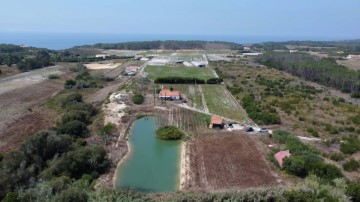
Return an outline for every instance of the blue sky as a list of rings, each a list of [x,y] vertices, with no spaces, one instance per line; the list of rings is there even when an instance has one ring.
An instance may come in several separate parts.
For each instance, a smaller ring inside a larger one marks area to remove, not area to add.
[[[360,38],[360,0],[248,0],[179,0],[175,1],[171,0],[73,0],[8,0],[1,3],[0,14],[0,32],[45,32],[68,33],[138,34],[215,35],[248,36],[273,36],[329,38]]]

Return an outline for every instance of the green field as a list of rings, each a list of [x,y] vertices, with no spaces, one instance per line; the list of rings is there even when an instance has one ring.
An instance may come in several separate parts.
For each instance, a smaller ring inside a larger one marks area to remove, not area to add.
[[[173,76],[182,77],[193,77],[201,79],[205,79],[214,78],[215,76],[211,68],[203,68],[187,67],[177,66],[173,67],[167,66],[148,66],[145,68],[145,72],[149,73],[149,78],[153,80],[160,77],[169,77]]]
[[[224,117],[227,118],[239,121],[243,121],[244,119],[243,113],[233,98],[227,91],[224,86],[220,85],[202,85],[203,91],[206,101],[207,106],[210,112]]]

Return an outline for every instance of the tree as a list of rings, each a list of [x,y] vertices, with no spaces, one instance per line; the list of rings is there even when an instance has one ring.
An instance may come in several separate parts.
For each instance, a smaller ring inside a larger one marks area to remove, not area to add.
[[[170,125],[163,127],[157,130],[156,133],[158,138],[166,140],[177,140],[182,139],[185,135],[181,130],[174,126]]]
[[[138,105],[143,103],[145,98],[144,97],[142,94],[138,93],[136,93],[133,97],[132,99],[134,104],[137,104]]]
[[[87,136],[89,131],[88,130],[86,124],[77,120],[74,120],[67,122],[64,124],[60,124],[57,128],[57,132],[60,134],[66,134],[71,135],[75,137],[85,137]]]

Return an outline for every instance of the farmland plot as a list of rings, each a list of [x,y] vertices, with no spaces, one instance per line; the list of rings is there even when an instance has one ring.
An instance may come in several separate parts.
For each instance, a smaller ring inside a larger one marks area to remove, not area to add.
[[[181,94],[183,98],[187,100],[189,106],[193,107],[197,109],[203,110],[203,106],[201,98],[201,95],[199,91],[198,85],[179,84],[172,84],[170,85],[163,85],[164,88],[169,88],[171,85],[174,89],[175,90],[180,91]]]
[[[168,77],[172,76],[183,77],[193,78],[193,77],[201,79],[207,79],[216,77],[213,72],[212,69],[208,68],[204,68],[186,67],[181,67],[177,66],[173,67],[167,66],[148,66],[145,68],[145,72],[149,73],[149,78],[153,80],[160,77]]]
[[[195,62],[199,62],[208,65],[208,61],[206,56],[205,54],[195,53],[171,53],[173,54],[169,54],[159,55],[151,60],[152,61],[149,61],[148,65],[159,66],[170,64],[174,64],[180,61],[184,61],[188,63]]]
[[[235,120],[239,121],[243,121],[244,117],[243,112],[237,102],[222,85],[203,85],[202,87],[208,109],[209,109],[210,113],[217,114],[224,117]]]
[[[210,191],[215,190],[238,189],[253,187],[268,186],[273,186],[278,185],[281,180],[272,165],[266,161],[266,158],[259,148],[254,140],[244,134],[230,133],[225,134],[210,136],[204,138],[200,138],[190,143],[190,169],[192,174],[190,183],[189,184],[190,188]]]

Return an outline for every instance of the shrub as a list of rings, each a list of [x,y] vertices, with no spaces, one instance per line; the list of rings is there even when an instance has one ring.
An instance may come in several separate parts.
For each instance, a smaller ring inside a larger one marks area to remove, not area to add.
[[[211,78],[207,80],[206,83],[209,84],[220,84],[224,81],[223,80],[222,78]]]
[[[66,89],[70,89],[74,87],[76,85],[76,81],[71,79],[67,80],[66,80],[64,84],[64,88]]]
[[[62,116],[62,120],[61,123],[64,124],[71,121],[76,120],[82,122],[86,124],[89,124],[90,122],[90,113],[89,113],[85,111],[76,110],[72,110],[67,112]]]
[[[349,137],[344,139],[344,140],[340,145],[340,151],[345,154],[353,154],[358,151],[360,150],[360,139],[359,141],[358,137],[353,136],[349,136]]]
[[[204,84],[206,83],[205,80],[196,78],[180,77],[160,77],[155,79],[154,83],[159,84],[157,83],[172,84]]]
[[[337,152],[335,153],[331,153],[330,155],[330,159],[334,161],[339,161],[344,160],[345,157],[344,156],[342,153]]]
[[[58,79],[59,77],[59,75],[57,74],[51,74],[47,77],[50,79]]]
[[[351,97],[354,98],[360,98],[360,92],[355,92],[351,94]]]
[[[72,120],[74,121],[70,121],[64,124],[60,124],[57,128],[57,132],[60,134],[68,134],[77,137],[85,137],[88,135],[88,131],[87,127],[84,123],[77,120]]]
[[[309,133],[313,136],[315,137],[319,137],[319,135],[318,131],[317,131],[313,128],[308,128],[307,131]]]
[[[143,103],[144,101],[144,96],[142,94],[138,93],[136,93],[133,97],[132,99],[133,103],[138,105]]]
[[[354,124],[359,125],[360,125],[360,115],[357,115],[351,118],[351,119]]]
[[[115,128],[115,125],[111,123],[108,123],[100,129],[100,135],[111,135]]]
[[[73,201],[80,202],[86,202],[88,201],[88,197],[85,191],[77,188],[69,188],[69,189],[62,191],[55,201],[64,202],[75,202]]]
[[[185,135],[181,130],[174,126],[170,125],[163,127],[157,130],[156,133],[158,138],[166,140],[177,140],[182,139]]]
[[[353,159],[352,159],[348,161],[343,164],[344,171],[345,170],[349,172],[355,171],[358,170],[358,169],[360,166],[359,162]]]

